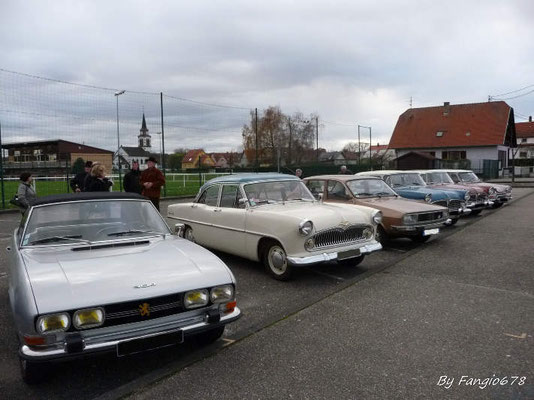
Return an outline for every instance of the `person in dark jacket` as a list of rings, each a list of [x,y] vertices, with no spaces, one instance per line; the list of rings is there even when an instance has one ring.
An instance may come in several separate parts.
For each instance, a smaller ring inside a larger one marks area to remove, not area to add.
[[[141,173],[140,182],[143,189],[142,193],[145,197],[149,198],[159,212],[159,203],[160,197],[161,187],[165,185],[165,180],[164,176],[161,171],[157,169],[155,165],[157,162],[154,157],[149,157],[146,161],[148,168]]]
[[[93,165],[92,161],[87,161],[85,164],[84,171],[77,174],[75,176],[70,182],[70,187],[72,188],[73,192],[80,193],[78,192],[86,191],[86,184],[87,178],[90,174]]]
[[[17,196],[19,203],[22,207],[24,212],[37,198],[36,193],[31,184],[33,179],[31,173],[27,172],[23,172],[20,176],[20,183],[17,192]]]
[[[92,167],[90,176],[86,182],[87,186],[86,191],[92,192],[96,192],[100,191],[105,192],[110,190],[112,183],[109,179],[105,177],[105,167],[100,164],[96,164]]]
[[[339,174],[348,174],[352,175],[353,173],[352,171],[348,169],[345,165],[342,165],[340,169]]]
[[[142,188],[140,180],[141,173],[139,169],[139,161],[133,161],[131,170],[124,176],[123,185],[125,192],[131,192],[141,194],[142,192]]]

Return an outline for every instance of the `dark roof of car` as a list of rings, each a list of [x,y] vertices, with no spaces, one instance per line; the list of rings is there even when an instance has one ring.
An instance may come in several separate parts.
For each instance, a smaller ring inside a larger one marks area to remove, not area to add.
[[[362,176],[347,174],[339,174],[337,175],[332,174],[328,175],[322,175],[312,176],[304,178],[304,180],[332,180],[347,181],[352,180],[373,179],[381,179],[381,177],[377,176]]]
[[[32,203],[32,206],[44,205],[46,204],[66,202],[92,200],[101,200],[116,199],[114,200],[133,199],[142,200],[147,198],[135,193],[117,192],[83,192],[79,193],[59,194],[38,197],[36,201]]]

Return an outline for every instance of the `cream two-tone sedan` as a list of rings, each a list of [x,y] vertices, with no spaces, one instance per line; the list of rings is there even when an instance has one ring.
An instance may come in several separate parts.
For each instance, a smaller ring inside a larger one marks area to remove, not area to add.
[[[267,270],[276,280],[288,280],[295,267],[335,260],[340,264],[359,265],[367,254],[382,248],[375,238],[376,229],[381,220],[381,212],[375,209],[361,206],[325,204],[316,200],[299,178],[291,175],[271,174],[239,174],[216,178],[206,183],[201,189],[193,202],[168,206],[168,218],[176,220],[185,238],[212,249],[219,250],[255,261],[262,261]]]

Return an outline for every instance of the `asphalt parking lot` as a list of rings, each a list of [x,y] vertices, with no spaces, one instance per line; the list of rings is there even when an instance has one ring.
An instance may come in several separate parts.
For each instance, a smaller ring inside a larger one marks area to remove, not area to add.
[[[397,240],[392,247],[370,256],[357,268],[346,268],[333,263],[300,270],[291,282],[274,281],[265,274],[261,265],[223,254],[218,254],[232,269],[238,281],[237,303],[245,315],[227,328],[224,340],[204,349],[190,343],[170,350],[154,352],[119,360],[112,357],[101,357],[58,365],[47,383],[34,387],[23,385],[18,369],[15,338],[7,305],[6,254],[0,251],[0,388],[4,398],[117,398],[133,393],[134,398],[186,397],[255,398],[534,398],[534,353],[533,349],[534,315],[534,256],[531,245],[534,238],[534,189],[514,189],[514,201],[506,207],[464,219],[424,245],[415,245],[408,240]],[[494,377],[526,376],[524,384],[504,385],[482,389],[459,383],[462,376],[483,378]],[[10,233],[19,220],[17,214],[0,214],[0,243],[5,249]],[[442,376],[455,379],[449,389],[437,385]]]

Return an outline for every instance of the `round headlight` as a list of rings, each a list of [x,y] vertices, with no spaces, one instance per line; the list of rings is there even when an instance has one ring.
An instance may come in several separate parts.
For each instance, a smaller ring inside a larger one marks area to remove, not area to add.
[[[314,238],[308,238],[305,242],[305,249],[309,251],[313,249],[315,246],[315,242]]]
[[[42,334],[46,333],[50,333],[66,331],[70,326],[70,316],[66,313],[60,313],[58,314],[54,314],[42,316],[38,318],[36,325],[37,331]]]
[[[432,201],[432,195],[429,193],[425,195],[424,200],[429,203]]]
[[[470,196],[470,193],[469,192],[465,192],[464,198],[466,201],[469,200]]]
[[[303,221],[302,221],[299,226],[299,232],[301,235],[306,236],[310,234],[312,232],[313,228],[313,224],[311,221],[307,220]]]
[[[371,228],[365,228],[363,231],[363,235],[365,239],[370,239],[374,236],[373,231]]]
[[[380,224],[382,220],[382,215],[381,211],[378,211],[373,214],[373,220],[376,225]]]

